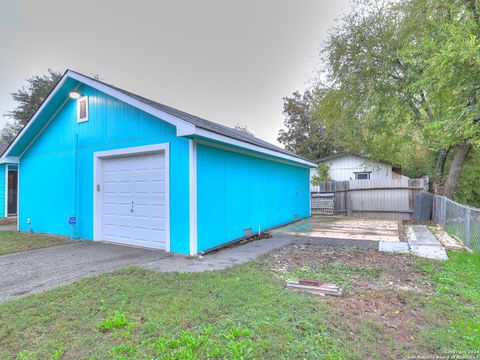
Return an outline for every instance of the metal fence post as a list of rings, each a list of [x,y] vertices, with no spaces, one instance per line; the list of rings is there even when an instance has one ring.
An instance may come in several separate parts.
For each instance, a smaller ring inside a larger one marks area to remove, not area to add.
[[[442,205],[441,208],[442,208],[441,215],[441,223],[444,227],[446,224],[446,203],[445,198],[442,197],[441,200]]]
[[[465,240],[467,246],[470,247],[471,228],[471,210],[468,208],[466,208],[466,215]]]

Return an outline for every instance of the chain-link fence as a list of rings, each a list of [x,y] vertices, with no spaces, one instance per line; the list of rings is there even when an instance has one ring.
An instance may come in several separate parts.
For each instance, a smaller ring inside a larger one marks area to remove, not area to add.
[[[480,209],[475,208],[463,205],[453,201],[443,196],[434,195],[433,219],[435,222],[444,226],[447,232],[457,237],[463,241],[466,246],[476,251],[480,251]]]

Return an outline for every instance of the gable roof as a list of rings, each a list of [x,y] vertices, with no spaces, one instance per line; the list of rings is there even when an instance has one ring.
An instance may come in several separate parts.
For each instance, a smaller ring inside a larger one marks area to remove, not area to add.
[[[2,158],[12,152],[14,156],[20,156],[19,151],[13,151],[17,145],[41,112],[48,106],[49,101],[54,99],[58,92],[63,92],[62,96],[57,96],[57,107],[62,106],[65,101],[65,95],[77,88],[82,83],[105,93],[153,115],[162,120],[172,124],[177,127],[177,135],[195,138],[203,138],[245,149],[281,158],[314,168],[316,165],[292,152],[267,142],[247,133],[195,116],[122,89],[71,70],[67,70],[49,95],[36,112],[32,118],[9,146]],[[49,114],[53,117],[55,109],[50,109]],[[41,132],[42,128],[37,130]],[[48,125],[47,121],[44,126]]]
[[[199,128],[214,132],[231,138],[243,141],[286,154],[302,159],[304,159],[293,152],[292,152],[267,142],[252,135],[202,118],[171,107],[160,103],[130,92],[112,85],[106,85],[140,101],[143,102],[192,124]]]
[[[393,165],[390,162],[382,160],[374,160],[372,159],[368,156],[364,154],[355,153],[351,152],[340,152],[335,154],[317,159],[313,161],[314,163],[319,164],[319,163],[327,161],[346,156],[353,156],[360,157],[360,158],[374,162],[379,162],[388,164]]]

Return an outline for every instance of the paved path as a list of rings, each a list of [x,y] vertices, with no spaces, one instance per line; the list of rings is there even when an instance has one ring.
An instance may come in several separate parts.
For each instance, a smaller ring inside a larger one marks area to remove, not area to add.
[[[430,259],[443,260],[447,260],[448,256],[443,246],[430,231],[426,226],[422,225],[413,225],[408,227],[407,227],[406,231],[408,244],[409,244],[411,253],[418,256]]]
[[[107,272],[111,272],[131,265],[135,265],[162,272],[199,272],[225,269],[257,258],[273,250],[297,241],[299,238],[275,238],[256,241],[222,250],[199,258],[193,258],[169,254],[164,252],[116,245],[90,241],[77,242],[70,244],[0,256],[0,302],[15,298],[50,289],[57,286],[71,283],[83,278]]]
[[[0,256],[0,302],[10,299],[49,289],[61,285],[67,284],[92,275],[113,271],[131,265],[137,265],[154,260],[158,261],[171,255],[164,252],[112,245],[98,242],[85,241],[70,244],[38,249]]]
[[[443,246],[430,231],[425,225],[412,225],[406,227],[406,236],[407,242],[387,242],[379,241],[379,251],[398,253],[411,253],[417,256],[429,259],[440,260],[447,260],[448,256],[444,247]]]

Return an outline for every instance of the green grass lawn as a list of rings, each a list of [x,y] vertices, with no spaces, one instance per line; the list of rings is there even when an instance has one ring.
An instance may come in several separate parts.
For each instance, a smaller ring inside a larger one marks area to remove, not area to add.
[[[310,247],[292,255],[296,263],[279,266],[283,262],[276,255],[223,271],[192,274],[157,273],[133,267],[113,273],[90,278],[40,294],[0,304],[0,359],[7,359],[178,359],[217,358],[236,359],[249,358],[290,359],[397,358],[413,354],[440,354],[446,351],[480,350],[480,275],[480,254],[450,253],[451,260],[441,263],[385,255],[370,267],[367,262],[359,263],[359,256],[378,256],[371,252],[344,250],[322,263],[324,249]],[[296,273],[322,276],[342,284],[347,290],[343,298],[319,297],[285,290],[283,279]],[[390,282],[400,279],[385,260],[404,261],[403,269],[410,268],[417,284],[428,289],[428,293],[389,289]],[[356,305],[369,303],[384,314],[373,317]],[[389,327],[382,322],[385,317],[395,322],[397,329]],[[408,341],[403,337],[396,338],[396,332],[409,330]],[[316,252],[307,265],[307,256],[296,256],[304,252]],[[390,305],[403,303],[400,314]],[[376,288],[358,289],[359,284],[368,284]],[[414,320],[407,310],[417,312],[418,321]],[[337,256],[342,256],[342,263],[335,262]]]
[[[3,255],[22,251],[53,246],[67,243],[70,241],[64,238],[45,235],[21,233],[14,231],[10,231],[0,230],[0,255]]]

